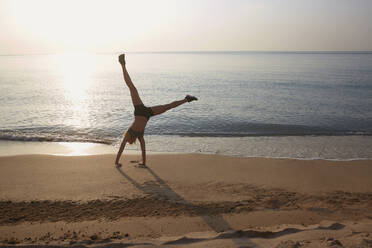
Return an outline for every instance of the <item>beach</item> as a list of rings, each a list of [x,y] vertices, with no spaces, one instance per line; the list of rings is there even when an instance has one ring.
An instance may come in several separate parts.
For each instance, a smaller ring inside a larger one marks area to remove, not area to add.
[[[81,248],[162,247],[243,248],[372,248],[372,1],[279,1],[275,0],[261,1],[53,1],[1,0],[0,5],[0,132],[0,247],[46,248],[69,247]]]
[[[123,166],[117,169],[113,164],[115,154],[74,156],[30,155],[4,156],[0,158],[0,243],[4,246],[16,244],[21,245],[61,246],[98,247],[118,246],[151,247],[161,246],[194,247],[372,247],[372,160],[339,161],[256,158],[244,158],[215,155],[191,154],[148,154],[148,168],[139,168],[138,163],[139,155],[124,155],[121,160]]]

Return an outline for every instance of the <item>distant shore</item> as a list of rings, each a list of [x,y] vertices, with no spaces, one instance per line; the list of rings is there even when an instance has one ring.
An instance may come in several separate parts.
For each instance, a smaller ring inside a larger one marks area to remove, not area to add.
[[[193,246],[210,244],[215,247],[236,247],[239,242],[256,244],[261,247],[286,247],[298,243],[317,244],[339,242],[345,245],[360,245],[371,240],[372,230],[372,160],[342,161],[243,158],[213,155],[183,154],[153,154],[148,156],[148,168],[138,168],[139,155],[124,155],[122,159],[123,167],[117,170],[113,164],[115,154],[107,155],[75,156],[26,155],[0,157],[0,244],[80,245],[84,247],[106,245],[110,243],[135,244],[171,245],[180,244]],[[358,232],[350,237],[350,232]]]

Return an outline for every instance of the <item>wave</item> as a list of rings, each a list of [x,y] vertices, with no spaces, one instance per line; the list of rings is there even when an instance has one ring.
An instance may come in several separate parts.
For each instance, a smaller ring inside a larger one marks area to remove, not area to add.
[[[261,137],[288,136],[372,136],[372,132],[367,132],[352,131],[348,132],[314,132],[310,133],[304,132],[306,133],[298,132],[293,132],[271,133],[166,133],[162,135],[173,135],[187,137]]]
[[[372,136],[372,132],[368,131],[354,131],[334,130],[314,128],[298,126],[278,125],[257,125],[255,129],[253,124],[249,126],[249,131],[246,129],[242,129],[235,132],[228,132],[222,129],[210,132],[204,130],[192,131],[180,131],[174,130],[163,132],[158,129],[154,130],[150,128],[146,131],[146,135],[193,137],[267,137],[302,136]],[[88,133],[80,131],[58,132],[46,129],[42,131],[30,129],[16,130],[0,130],[0,140],[15,141],[26,141],[47,142],[84,142],[106,144],[115,144],[121,136],[121,134],[101,134],[93,132]],[[161,130],[170,130],[164,127],[160,129]]]
[[[350,130],[332,127],[307,126],[303,125],[277,124],[263,123],[230,122],[219,120],[214,122],[208,122],[198,121],[198,123],[192,123],[192,122],[185,124],[178,123],[160,124],[155,126],[151,126],[146,130],[146,134],[165,135],[172,135],[192,137],[246,137],[269,136],[338,136],[361,135],[372,135],[372,130],[366,129],[360,129]],[[182,129],[178,129],[178,126],[182,126]]]
[[[114,139],[106,138],[83,136],[72,135],[68,135],[49,133],[24,133],[17,131],[0,131],[0,140],[15,141],[23,141],[28,142],[26,141],[49,142],[83,142],[92,143],[109,144],[113,144],[115,140]]]

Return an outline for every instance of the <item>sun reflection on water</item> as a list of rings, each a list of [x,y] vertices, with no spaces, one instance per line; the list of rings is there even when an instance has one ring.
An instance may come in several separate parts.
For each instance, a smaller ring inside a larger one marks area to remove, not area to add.
[[[56,66],[60,75],[61,89],[62,91],[68,106],[65,106],[66,110],[72,114],[64,119],[64,124],[70,126],[82,127],[89,126],[89,108],[91,100],[88,91],[93,87],[94,79],[95,65],[91,56],[83,54],[64,54],[56,56]]]

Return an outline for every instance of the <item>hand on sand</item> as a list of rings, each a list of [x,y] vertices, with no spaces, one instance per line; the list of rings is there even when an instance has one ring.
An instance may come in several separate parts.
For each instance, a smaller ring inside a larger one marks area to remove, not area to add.
[[[123,65],[125,65],[126,61],[125,63],[125,54],[120,54],[122,55],[119,55],[118,59],[120,64]]]
[[[137,160],[133,160],[129,162],[134,163],[137,165],[133,165],[137,168],[147,168],[146,164],[144,164],[144,163]]]
[[[146,164],[142,163],[139,163],[138,166],[135,167],[139,168],[147,168]]]

